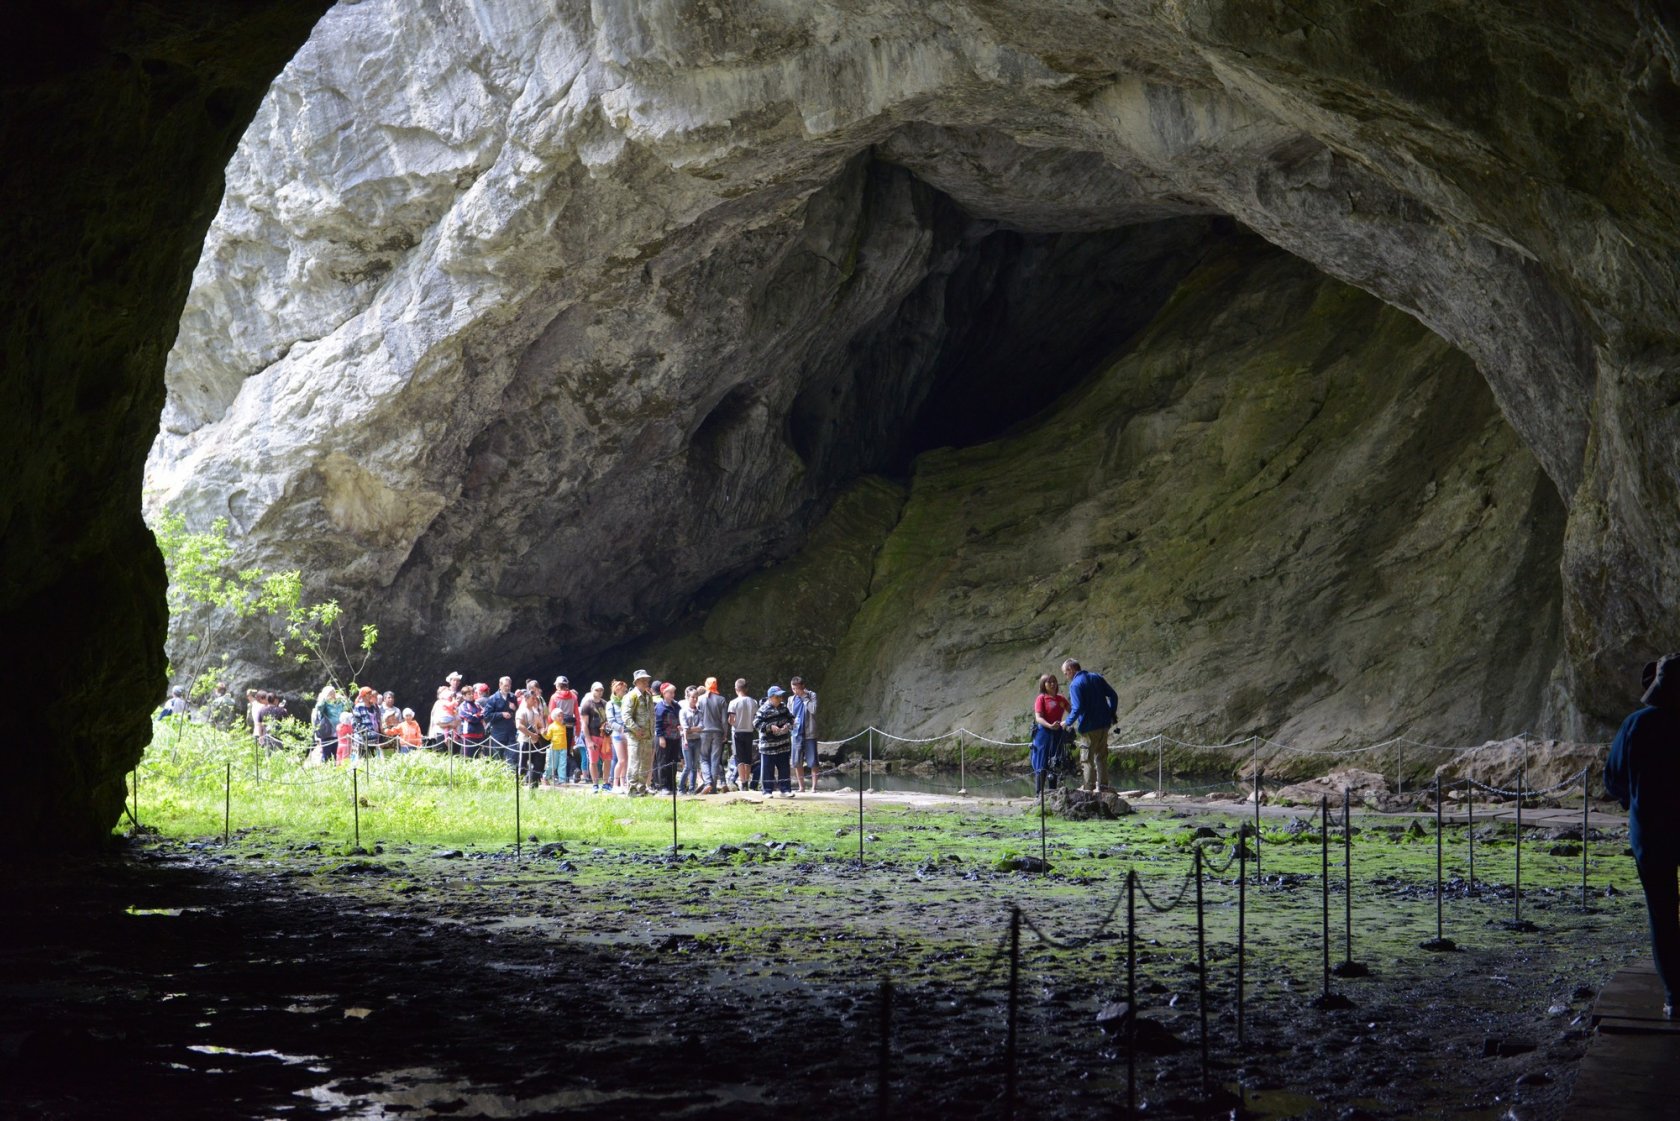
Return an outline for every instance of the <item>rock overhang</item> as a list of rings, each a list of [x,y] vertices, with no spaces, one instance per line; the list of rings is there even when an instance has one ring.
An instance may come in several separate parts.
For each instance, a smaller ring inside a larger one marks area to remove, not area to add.
[[[1252,27],[1224,5],[1191,6],[1175,20],[1128,7],[1106,16],[1044,6],[855,17],[833,12],[728,11],[690,26],[664,10],[634,8],[486,29],[450,45],[409,28],[415,67],[489,74],[474,94],[507,111],[465,127],[471,175],[415,185],[433,225],[397,236],[379,218],[338,266],[355,310],[322,339],[285,338],[314,313],[287,301],[237,355],[218,354],[236,404],[271,374],[307,377],[335,362],[422,420],[424,444],[373,435],[355,445],[320,440],[320,456],[350,455],[388,490],[406,489],[417,464],[444,512],[544,541],[654,502],[688,508],[728,562],[648,564],[627,546],[620,611],[575,601],[544,608],[563,573],[584,571],[576,550],[502,565],[479,556],[453,565],[466,536],[431,522],[359,577],[351,595],[416,619],[414,642],[463,651],[487,634],[520,657],[673,618],[722,575],[786,553],[842,481],[872,466],[845,454],[880,437],[869,422],[825,439],[776,413],[802,393],[753,389],[825,365],[775,317],[800,318],[785,294],[806,285],[832,337],[857,338],[937,271],[935,225],[915,222],[917,202],[900,200],[902,225],[852,243],[823,208],[862,167],[903,166],[968,217],[1032,236],[1098,231],[1186,215],[1224,214],[1326,271],[1404,309],[1471,356],[1567,505],[1582,492],[1601,523],[1622,498],[1587,449],[1592,417],[1616,391],[1600,383],[1606,307],[1630,267],[1615,246],[1594,247],[1600,284],[1556,248],[1576,237],[1592,201],[1559,175],[1544,184],[1557,209],[1496,197],[1560,156],[1548,146],[1516,155],[1471,111],[1447,113],[1415,87],[1416,43],[1401,42],[1398,77],[1365,56],[1379,48],[1331,13],[1319,32]],[[1606,637],[1599,613],[1566,610],[1572,658],[1592,712],[1613,712],[1607,650],[1636,636]],[[283,468],[241,464],[241,484],[263,494],[247,525],[284,524],[310,508]],[[1599,592],[1603,548],[1573,532],[1564,572],[1570,594],[1612,608],[1635,589]],[[496,496],[517,489],[516,466],[558,449],[579,469],[542,490],[542,514]],[[493,429],[483,414],[524,408],[527,384],[559,371],[562,384],[524,437]],[[279,96],[308,105],[312,87],[340,81],[326,45],[278,84]],[[322,243],[315,223],[268,227],[275,275]],[[213,235],[205,260],[266,250],[226,233]],[[402,103],[369,105],[371,123],[398,137]],[[363,4],[337,40],[354,44],[381,13]],[[880,286],[873,301],[846,299],[860,267]],[[1314,35],[1326,34],[1354,57],[1330,68]],[[225,219],[263,192],[260,170],[251,190],[230,192]],[[187,462],[165,433],[153,465]],[[253,379],[238,368],[275,352],[286,356]],[[212,277],[192,306],[213,307],[225,283]],[[744,426],[709,420],[725,402],[748,416]],[[675,538],[679,553],[710,547],[691,529]],[[321,558],[328,571],[357,572],[329,547]],[[176,369],[202,368],[185,336]],[[520,56],[543,62],[514,88]],[[720,491],[704,476],[712,469],[739,482]],[[1640,634],[1668,626],[1644,612]]]

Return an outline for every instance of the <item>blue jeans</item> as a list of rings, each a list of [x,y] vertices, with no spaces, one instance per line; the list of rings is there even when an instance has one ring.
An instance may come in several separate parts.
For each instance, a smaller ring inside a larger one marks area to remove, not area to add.
[[[679,788],[681,792],[690,793],[697,791],[699,786],[699,746],[698,739],[692,738],[684,741],[682,749],[682,769],[679,778]]]
[[[1680,887],[1676,884],[1680,871],[1675,859],[1647,853],[1644,859],[1637,862],[1636,866],[1646,899],[1655,968],[1665,987],[1666,1003],[1673,1004],[1680,995]]]
[[[786,793],[791,791],[790,761],[791,751],[790,746],[774,751],[761,751],[759,757],[759,773],[761,790],[766,793],[779,792]]]
[[[563,784],[568,781],[568,760],[566,751],[550,747],[546,753],[546,764],[543,776],[550,783]]]

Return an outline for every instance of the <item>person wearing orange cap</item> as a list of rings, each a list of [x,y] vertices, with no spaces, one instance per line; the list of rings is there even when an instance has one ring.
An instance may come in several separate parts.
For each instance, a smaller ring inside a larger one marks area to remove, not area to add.
[[[697,699],[701,741],[700,749],[701,794],[710,794],[723,791],[727,787],[728,777],[725,771],[724,742],[728,726],[728,703],[719,691],[717,677],[707,677],[704,690]]]

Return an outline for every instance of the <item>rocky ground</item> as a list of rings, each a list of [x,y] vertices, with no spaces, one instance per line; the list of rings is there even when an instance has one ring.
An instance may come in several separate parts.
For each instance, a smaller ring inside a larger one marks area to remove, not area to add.
[[[1006,1117],[1007,915],[1022,908],[1017,1117],[1111,1117],[1126,1101],[1126,1052],[1098,1016],[1124,993],[1124,907],[1105,923],[1132,866],[1159,905],[1178,895],[1198,839],[1216,867],[1230,852],[1236,818],[1205,807],[1166,807],[1112,821],[1051,824],[1050,875],[1000,871],[1038,854],[1038,820],[1021,805],[921,802],[901,817],[873,810],[861,868],[843,796],[755,807],[755,832],[682,855],[561,843],[522,853],[439,850],[392,841],[347,857],[326,843],[250,832],[229,843],[135,837],[120,856],[35,869],[7,888],[13,911],[0,934],[0,1114],[41,1118],[338,1116]],[[1268,819],[1263,882],[1249,887],[1247,1044],[1235,1035],[1235,867],[1207,881],[1211,1091],[1241,1091],[1252,1116],[1319,1118],[1559,1118],[1587,1037],[1582,1016],[1595,992],[1627,958],[1644,954],[1642,909],[1617,839],[1594,846],[1590,913],[1571,891],[1568,841],[1527,846],[1523,913],[1539,930],[1505,930],[1514,905],[1508,887],[1448,885],[1447,930],[1464,952],[1430,955],[1416,947],[1434,933],[1434,843],[1403,819],[1363,819],[1355,846],[1354,955],[1374,976],[1331,981],[1352,1007],[1320,1011],[1320,853],[1307,820]],[[1138,900],[1139,1004],[1172,1049],[1138,1055],[1138,1093],[1149,1117],[1193,1116],[1201,1099],[1193,890],[1168,914]],[[1481,880],[1508,879],[1511,850],[1490,832],[1477,847]],[[1342,960],[1340,890],[1331,899],[1334,961]],[[881,983],[893,986],[883,1067]]]

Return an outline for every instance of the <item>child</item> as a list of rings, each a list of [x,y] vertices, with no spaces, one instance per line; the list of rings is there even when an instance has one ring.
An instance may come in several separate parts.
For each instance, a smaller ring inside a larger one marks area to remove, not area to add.
[[[341,713],[336,732],[337,739],[336,758],[338,763],[343,763],[350,759],[354,729],[354,717],[348,708]]]
[[[550,746],[547,751],[544,781],[552,785],[563,786],[569,781],[569,728],[559,720],[554,720],[548,726],[545,734]]]
[[[421,729],[415,716],[414,710],[405,708],[402,712],[402,722],[396,726],[396,737],[399,742],[399,754],[417,750],[422,746],[423,738]]]

